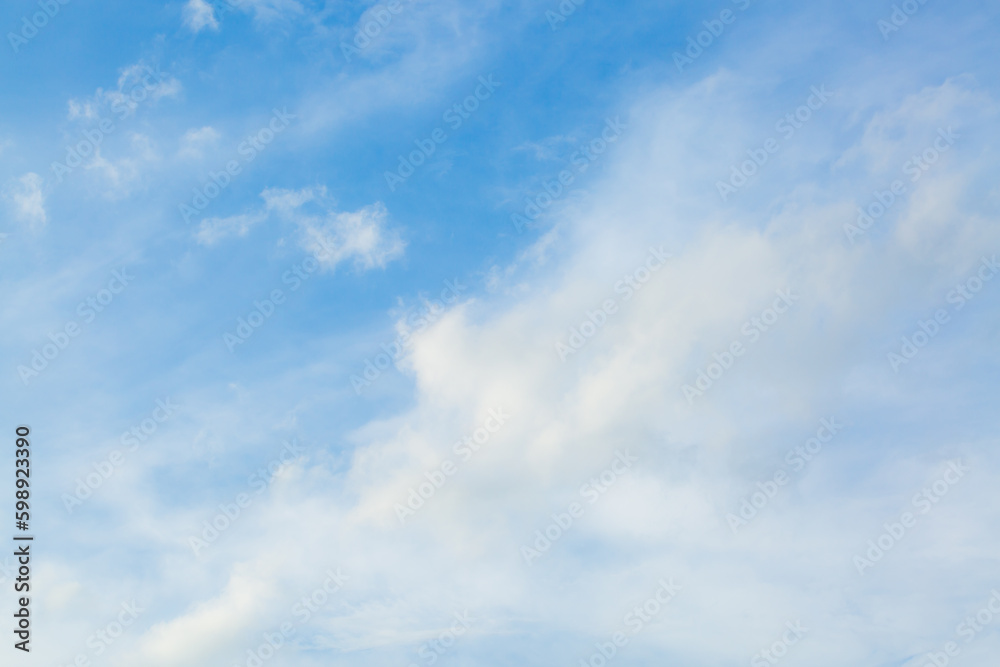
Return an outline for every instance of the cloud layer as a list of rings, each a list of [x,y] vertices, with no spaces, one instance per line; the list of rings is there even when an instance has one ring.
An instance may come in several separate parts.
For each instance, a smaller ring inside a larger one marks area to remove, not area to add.
[[[363,51],[348,60],[340,46],[381,16],[381,6],[244,1],[236,9],[190,0],[154,35],[136,63],[87,80],[50,103],[55,121],[18,120],[30,131],[1,138],[8,215],[3,345],[12,361],[3,396],[40,444],[37,527],[49,545],[37,565],[38,662],[176,667],[465,664],[892,665],[925,667],[955,643],[964,666],[992,665],[1000,647],[995,610],[998,505],[990,500],[1000,476],[995,419],[998,281],[996,81],[985,63],[996,49],[983,8],[924,6],[886,40],[876,26],[893,8],[824,3],[802,8],[732,2],[734,22],[702,6],[650,7],[402,3]],[[424,141],[491,71],[503,86],[463,117],[397,192],[382,176]],[[190,224],[177,211],[224,170],[230,176]],[[66,156],[97,130],[102,137],[74,168]],[[250,152],[279,110],[288,128]],[[110,637],[125,604],[138,611],[120,636]],[[13,371],[18,364],[42,365],[28,385]],[[684,69],[673,58],[692,44],[701,50]]]

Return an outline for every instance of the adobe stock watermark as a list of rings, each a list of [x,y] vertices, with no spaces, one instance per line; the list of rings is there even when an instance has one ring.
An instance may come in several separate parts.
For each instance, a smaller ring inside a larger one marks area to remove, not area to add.
[[[277,307],[285,303],[285,295],[281,289],[273,289],[267,298],[253,301],[253,308],[246,318],[242,317],[237,318],[237,324],[233,333],[227,331],[223,335],[223,341],[231,353],[235,352],[236,346],[245,343],[259,327],[273,315]],[[312,260],[313,271],[319,266],[318,262]],[[294,268],[301,272],[303,268],[296,264]]]
[[[853,245],[857,237],[863,235],[879,220],[890,211],[896,202],[901,200],[903,194],[907,192],[907,187],[901,179],[895,179],[886,190],[873,192],[874,200],[864,208],[858,207],[856,224],[845,224],[843,228],[848,241]],[[954,144],[959,136],[950,126],[946,129],[939,129],[937,137],[931,145],[919,154],[915,154],[902,165],[901,169],[904,174],[910,177],[910,182],[915,184]]]
[[[726,521],[735,535],[741,528],[749,524],[769,503],[777,494],[780,488],[786,486],[792,477],[783,467],[779,467],[768,480],[756,484],[758,490],[743,498],[736,513],[727,513]],[[791,467],[792,474],[801,472],[845,426],[834,417],[822,419],[814,437],[807,439],[804,444],[788,450],[784,458],[785,463]]]
[[[910,335],[902,337],[899,351],[887,353],[887,360],[894,373],[898,374],[900,366],[909,364],[930,341],[937,336],[942,327],[951,321],[951,316],[947,310],[938,308],[932,319],[918,321],[916,330]],[[950,290],[946,296],[946,301],[954,305],[953,312],[959,311],[981,291],[986,283],[992,280],[1000,269],[994,254],[991,258],[983,257],[976,273]]]
[[[535,531],[535,540],[532,547],[523,544],[519,549],[527,565],[533,565],[533,561],[545,554],[585,513],[585,506],[575,501],[569,504],[565,512],[552,514],[553,521],[544,528]],[[633,465],[639,459],[627,452],[616,451],[615,457],[606,469],[583,484],[579,490],[579,495],[593,505],[624,475],[631,471]]]
[[[525,206],[522,212],[511,214],[511,221],[519,235],[536,220],[562,196],[569,191],[568,189],[575,181],[578,175],[582,174],[602,155],[606,152],[611,144],[616,143],[626,126],[621,121],[619,116],[613,120],[608,118],[600,135],[588,142],[580,149],[571,154],[569,161],[575,169],[564,169],[556,176],[542,181],[543,191],[532,197],[525,198]]]
[[[385,171],[384,176],[390,191],[395,192],[396,188],[404,183],[436,151],[438,146],[446,142],[449,136],[442,127],[436,127],[427,138],[414,140],[417,148],[406,155],[398,155],[398,165],[395,171]],[[471,94],[444,111],[442,119],[452,131],[456,131],[480,108],[481,104],[492,97],[496,89],[503,85],[493,79],[493,74],[478,77],[478,85]]]
[[[550,25],[552,31],[555,31],[573,15],[579,7],[585,4],[586,0],[561,0],[554,11],[550,9],[545,12],[545,16]]]
[[[970,644],[982,633],[987,631],[996,618],[1000,617],[1000,591],[993,589],[991,596],[982,608],[973,616],[968,616],[955,628],[955,633],[965,641],[966,645]],[[961,654],[963,648],[955,641],[950,641],[945,644],[942,652],[928,652],[926,656],[928,661],[923,667],[945,667],[950,664],[951,660]]]
[[[893,32],[897,32],[926,4],[928,0],[905,0],[901,3],[892,5],[893,10],[887,19],[878,19],[876,25],[883,37],[884,41],[888,41],[890,36]]]
[[[788,621],[785,625],[786,629],[778,640],[774,642],[767,648],[756,653],[751,660],[751,667],[767,667],[775,665],[787,655],[792,646],[797,645],[809,630],[803,627],[801,621]]]
[[[426,300],[423,309],[415,313],[416,317],[404,322],[404,327],[392,342],[379,345],[383,351],[372,358],[365,358],[364,369],[360,374],[351,374],[350,381],[356,395],[361,395],[363,389],[371,386],[391,366],[398,362],[413,345],[412,337],[440,318],[446,310],[446,305],[454,304],[460,297],[460,293],[467,289],[456,277],[453,281],[445,280],[439,300]]]
[[[426,480],[415,488],[410,486],[406,504],[396,503],[394,509],[401,524],[405,523],[406,519],[414,515],[420,509],[447,483],[448,479],[457,473],[460,466],[450,459],[446,459],[435,468],[424,473]],[[478,427],[469,435],[454,443],[451,451],[461,458],[461,463],[468,463],[476,453],[482,449],[510,418],[501,407],[490,409],[482,426]]]
[[[595,644],[595,651],[586,659],[581,659],[578,667],[604,667],[618,655],[620,649],[624,647],[659,615],[682,589],[681,585],[675,584],[672,578],[668,580],[661,579],[657,582],[659,587],[654,594],[625,614],[622,622],[626,629],[614,633],[608,642],[600,642]]]
[[[128,453],[134,452],[157,432],[159,426],[169,420],[180,407],[173,403],[168,396],[166,399],[157,399],[155,408],[151,411],[150,416],[143,419],[136,425],[122,434],[119,441],[125,450],[114,449],[110,452],[106,458],[92,465],[94,472],[88,473],[85,477],[76,479],[76,486],[73,494],[62,493],[61,499],[67,512],[71,514],[88,499],[125,463]]]
[[[458,638],[464,635],[471,627],[472,621],[469,617],[469,610],[464,610],[462,614],[456,613],[451,614],[455,620],[451,627],[441,632],[438,637],[430,640],[421,645],[417,652],[422,664],[433,665],[454,646]],[[409,667],[420,667],[419,663],[410,663]]]
[[[394,17],[402,13],[405,8],[413,4],[414,0],[406,0],[405,4],[399,0],[390,0],[385,5],[379,4],[366,10],[362,16],[356,28],[353,46],[342,41],[339,44],[346,61],[350,63],[355,56],[360,56],[392,22]]]
[[[38,0],[37,4],[40,9],[32,14],[23,16],[20,28],[17,33],[10,31],[7,36],[9,42],[15,54],[39,33],[39,31],[48,25],[50,20],[57,16],[64,5],[68,4],[71,0]]]
[[[920,516],[929,513],[970,470],[959,461],[948,462],[948,467],[942,476],[913,496],[910,503],[919,513],[918,515],[908,511],[902,512],[897,523],[883,523],[885,531],[876,538],[868,541],[868,548],[863,555],[854,555],[853,562],[860,575],[864,575],[866,570],[871,568],[899,543],[907,533],[915,527]]]
[[[23,385],[28,386],[31,380],[39,376],[69,345],[83,330],[82,326],[90,324],[110,305],[118,294],[122,293],[135,277],[128,274],[128,268],[112,271],[112,277],[104,288],[98,290],[94,296],[89,296],[78,304],[76,311],[82,320],[81,326],[76,320],[70,320],[57,331],[48,335],[49,342],[43,344],[40,349],[33,349],[31,359],[28,365],[19,365],[16,370]]]
[[[88,637],[85,643],[90,652],[82,651],[76,654],[72,662],[64,667],[91,667],[92,663],[91,657],[99,658],[123,635],[125,631],[133,625],[145,609],[137,605],[133,599],[131,603],[122,603],[116,618]]]
[[[738,15],[728,8],[720,12],[718,19],[708,20],[701,22],[705,29],[699,32],[694,36],[687,36],[687,46],[683,54],[675,51],[672,56],[678,72],[683,72],[684,67],[691,65],[710,47],[722,36],[727,26],[735,22]],[[740,11],[744,11],[750,7],[752,0],[731,0]]]
[[[253,503],[256,497],[264,493],[283,466],[296,459],[305,453],[294,438],[284,442],[280,454],[248,477],[247,484],[254,492],[253,496],[243,492],[238,493],[230,503],[220,503],[218,513],[209,520],[204,521],[200,537],[190,534],[188,543],[196,557],[233,525]]]
[[[227,331],[222,334],[223,341],[230,353],[234,353],[237,346],[249,340],[258,329],[275,314],[277,308],[285,303],[286,295],[282,289],[276,287],[262,300],[255,300],[252,308],[246,317],[238,317],[233,333]],[[331,247],[324,236],[319,235],[314,239],[319,247],[319,251],[294,264],[281,275],[282,284],[290,285],[289,292],[296,292],[320,267],[322,262],[335,255],[335,248]]]
[[[263,641],[255,648],[247,649],[245,661],[233,663],[233,667],[260,667],[276,655],[278,651],[290,641],[297,630],[297,626],[307,623],[313,615],[324,608],[335,594],[341,590],[349,578],[337,567],[335,571],[331,569],[326,571],[327,578],[321,585],[292,605],[290,613],[294,620],[289,620],[282,623],[274,631],[261,633]]]
[[[761,147],[747,150],[748,159],[742,162],[739,166],[732,165],[728,182],[717,181],[716,186],[722,201],[726,202],[730,195],[734,194],[740,189],[769,161],[770,157],[778,152],[782,145],[778,139],[771,137],[764,141]],[[819,87],[811,86],[809,95],[804,103],[777,121],[775,129],[786,142],[813,117],[814,112],[819,111],[834,94],[827,90],[825,84]]]
[[[747,350],[741,340],[734,340],[723,352],[713,354],[714,361],[710,362],[704,370],[699,369],[694,384],[684,384],[681,389],[690,406],[696,398],[702,396],[724,375]],[[752,317],[743,324],[740,330],[743,335],[748,338],[748,345],[755,343],[760,339],[762,334],[770,330],[777,322],[799,299],[790,289],[776,291],[777,296],[771,307],[763,309],[759,317]]]
[[[568,345],[559,340],[555,341],[555,350],[561,361],[565,363],[568,357],[580,351],[597,333],[607,322],[609,317],[617,313],[620,308],[615,296],[604,301],[595,310],[586,312],[586,318],[577,326],[570,328],[567,340]],[[639,291],[666,262],[672,255],[664,252],[662,245],[659,249],[650,246],[646,261],[631,272],[627,274],[613,286],[615,294],[621,294],[623,302],[630,300],[635,293]]]
[[[276,108],[272,110],[272,116],[266,125],[244,138],[238,145],[236,149],[238,157],[230,160],[217,172],[209,171],[207,181],[200,187],[194,187],[191,201],[178,204],[180,213],[186,223],[190,223],[192,218],[201,214],[208,206],[216,198],[229,186],[234,178],[242,173],[243,167],[249,164],[273,142],[277,136],[285,131],[297,116],[288,112],[287,106],[280,111]]]

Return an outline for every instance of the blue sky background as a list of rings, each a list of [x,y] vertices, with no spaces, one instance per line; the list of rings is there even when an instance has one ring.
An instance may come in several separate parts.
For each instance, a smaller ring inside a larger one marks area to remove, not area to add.
[[[476,622],[433,662],[444,665],[577,665],[622,628],[625,614],[671,579],[683,588],[608,664],[757,665],[791,621],[810,628],[780,663],[921,666],[955,640],[963,666],[993,665],[1000,652],[1000,616],[966,642],[958,625],[986,606],[998,582],[997,334],[1000,281],[987,281],[971,300],[953,296],[998,248],[997,2],[927,2],[893,32],[880,31],[895,5],[876,2],[585,2],[556,24],[559,2],[411,2],[349,63],[341,49],[383,4],[245,0],[230,12],[204,2],[69,2],[24,43],[3,42],[0,127],[1,396],[9,436],[21,422],[33,427],[33,528],[36,536],[34,652],[9,658],[26,664],[69,665],[79,655],[107,665],[240,665],[336,567],[350,578],[265,665],[430,665],[427,646],[468,609]],[[778,469],[791,478],[748,525],[733,532],[728,516]],[[522,549],[575,500],[587,511],[550,549],[529,564]],[[391,190],[384,175],[439,126],[449,136],[403,185]],[[846,426],[804,470],[792,472],[784,457],[833,416]],[[105,118],[115,123],[94,154],[59,182],[51,168]],[[907,510],[919,520],[876,564],[860,573],[856,558]],[[243,170],[189,223],[179,209],[233,158]],[[276,288],[287,298],[247,340],[231,350],[223,338]],[[640,460],[591,506],[579,489],[627,449]],[[146,611],[100,656],[86,641],[133,599]],[[566,168],[575,180],[525,231],[510,221]],[[500,407],[511,417],[467,463],[451,447]],[[772,136],[779,148],[725,201],[716,185]],[[897,178],[906,188],[882,218],[853,240],[844,230]],[[446,459],[459,469],[411,518],[398,519],[408,497]],[[893,369],[890,356],[941,308],[950,318],[910,362]],[[237,152],[244,138],[266,126],[276,108],[296,116],[249,164]],[[727,8],[735,18],[692,63],[679,70],[674,55]],[[737,339],[747,352],[693,401],[684,389]],[[134,280],[88,324],[76,309],[124,268]],[[501,85],[454,131],[442,116],[490,76]],[[912,501],[957,462],[970,469],[925,516]],[[193,540],[241,492],[253,501],[211,544],[192,548]],[[168,397],[180,407],[133,452],[120,442]],[[789,288],[799,300],[754,342],[742,330]],[[786,139],[775,125],[822,86],[834,94]],[[647,262],[650,246],[672,255],[629,300],[615,286]],[[571,159],[617,118],[625,129],[581,174]],[[35,354],[72,320],[82,331],[35,375],[25,374]],[[619,306],[577,352],[559,357],[583,322],[609,298]],[[949,127],[956,138],[915,182],[904,169]],[[2,32],[17,34],[39,5],[19,0],[0,9]],[[365,367],[405,332],[413,343],[363,387]],[[125,460],[84,499],[66,500],[117,449]],[[425,326],[417,320],[451,280],[465,289]],[[319,267],[294,291],[282,276],[314,258]],[[249,476],[277,460],[262,489]],[[123,99],[137,90],[143,99],[121,113]],[[302,448],[281,462],[284,441]]]

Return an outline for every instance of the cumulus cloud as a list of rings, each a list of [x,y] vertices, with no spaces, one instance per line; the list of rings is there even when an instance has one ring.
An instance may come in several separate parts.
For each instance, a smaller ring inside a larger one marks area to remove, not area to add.
[[[272,488],[250,525],[213,564],[251,552],[250,567],[271,583],[279,576],[262,570],[293,539],[310,564],[291,588],[308,591],[325,563],[337,562],[352,579],[352,587],[310,619],[308,633],[322,647],[344,651],[381,647],[365,664],[399,664],[417,642],[439,635],[451,614],[470,608],[481,640],[530,633],[573,638],[555,652],[585,659],[595,641],[622,629],[622,616],[653,594],[661,579],[673,579],[684,588],[629,650],[667,655],[685,664],[742,664],[798,619],[812,634],[795,650],[803,664],[850,664],[879,653],[902,663],[920,650],[915,636],[943,646],[952,627],[937,617],[940,604],[971,605],[994,584],[986,576],[970,576],[958,586],[930,583],[919,598],[911,596],[913,580],[962,560],[991,558],[996,510],[977,502],[1000,477],[1000,463],[990,451],[950,434],[909,434],[906,447],[873,451],[869,440],[886,436],[857,417],[910,400],[931,410],[950,389],[909,389],[885,363],[899,333],[942,302],[957,275],[976,267],[980,249],[1000,245],[995,216],[965,197],[989,157],[980,144],[958,147],[965,159],[929,173],[879,238],[851,245],[841,228],[854,217],[854,192],[867,193],[869,173],[831,197],[810,186],[804,165],[816,160],[832,165],[845,153],[802,138],[812,150],[788,154],[755,184],[770,205],[762,221],[748,221],[713,197],[711,173],[727,173],[726,150],[703,145],[712,128],[726,128],[725,145],[753,145],[757,137],[739,126],[728,97],[746,92],[739,79],[715,77],[682,91],[661,91],[636,104],[607,176],[595,185],[585,207],[552,208],[549,233],[516,264],[490,273],[496,296],[465,301],[413,336],[413,350],[403,365],[415,387],[412,406],[357,430],[349,463],[307,462]],[[334,212],[323,189],[264,191],[265,210],[299,227],[304,248],[371,269],[403,251],[378,203],[350,213]],[[851,560],[957,457],[977,472],[924,520],[927,532],[914,532],[877,567],[860,576]],[[825,418],[841,425],[834,439],[735,534],[729,516],[779,470],[794,472],[785,454],[814,436]],[[905,105],[883,109],[907,130],[879,139],[880,148],[903,152],[921,147],[927,130],[950,121],[951,81],[921,94],[940,114],[905,114]],[[328,382],[327,360],[275,379],[302,394]],[[281,617],[255,623],[231,611],[248,635],[238,640],[230,627],[222,641],[237,655]],[[229,588],[170,622],[179,629],[234,603]],[[946,238],[922,222],[927,196],[939,204],[934,216],[963,221],[959,234]],[[941,374],[936,355],[961,355],[962,341],[939,339],[923,358]],[[468,446],[494,410],[506,416],[477,452]],[[607,475],[619,453],[637,458],[628,473]],[[918,238],[933,238],[941,253],[933,260],[919,250]],[[458,467],[438,489],[431,489],[444,460]],[[778,291],[790,296],[783,316],[772,321]],[[585,513],[565,527],[572,502],[580,503]],[[922,272],[898,279],[899,268],[916,264]],[[681,390],[686,383],[703,388],[694,401]],[[289,593],[276,609],[289,609],[298,594]],[[794,188],[777,176],[787,171],[797,175]],[[523,548],[540,553],[529,564]]]

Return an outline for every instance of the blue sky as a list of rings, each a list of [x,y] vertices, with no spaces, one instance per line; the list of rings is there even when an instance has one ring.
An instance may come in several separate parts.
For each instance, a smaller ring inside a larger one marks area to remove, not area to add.
[[[1000,650],[1000,618],[967,626],[997,589],[997,291],[998,4],[989,2],[511,2],[328,3],[288,0],[68,3],[15,1],[1,8],[0,223],[4,423],[32,426],[36,634],[26,664],[186,665],[510,665],[597,664],[926,666],[953,641],[963,666],[993,665]],[[112,643],[93,640],[132,601],[143,610]],[[287,621],[292,627],[271,656],[264,645]],[[625,639],[609,659],[599,652],[620,631]],[[651,600],[645,621],[627,614]],[[315,593],[315,610],[294,606]]]

